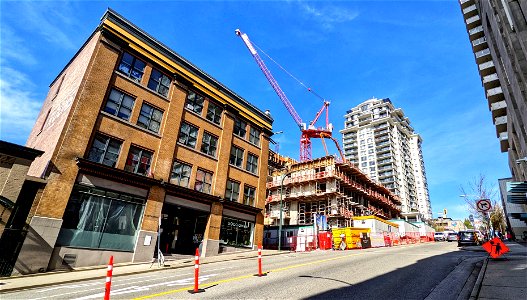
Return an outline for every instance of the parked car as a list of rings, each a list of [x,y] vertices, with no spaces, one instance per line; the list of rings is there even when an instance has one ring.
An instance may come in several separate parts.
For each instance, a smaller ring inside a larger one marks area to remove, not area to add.
[[[474,231],[460,231],[458,234],[458,247],[465,245],[479,245],[479,240],[476,232]]]
[[[456,232],[449,232],[446,239],[449,242],[456,241],[458,240],[458,236]]]
[[[434,240],[437,241],[445,241],[445,236],[444,232],[435,232],[434,235]]]

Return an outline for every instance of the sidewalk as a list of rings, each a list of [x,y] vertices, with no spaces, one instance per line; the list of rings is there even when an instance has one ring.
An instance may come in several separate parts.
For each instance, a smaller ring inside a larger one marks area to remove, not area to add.
[[[514,242],[504,242],[511,251],[496,259],[486,258],[481,269],[477,280],[471,294],[470,299],[498,299],[509,300],[524,299],[527,294],[527,244]]]
[[[17,290],[80,281],[92,279],[104,279],[106,276],[107,266],[98,266],[94,267],[77,268],[72,271],[60,271],[0,278],[0,293]],[[114,264],[113,273],[113,277],[150,272],[154,272],[162,270],[187,267],[195,265],[193,255],[191,258],[165,261],[165,267],[159,267],[157,263],[128,263]],[[216,256],[200,258],[200,265],[218,262],[242,259],[254,258],[258,256],[257,251],[245,251],[243,252],[238,252],[221,254]],[[291,253],[289,251],[263,250],[262,256],[278,255]]]

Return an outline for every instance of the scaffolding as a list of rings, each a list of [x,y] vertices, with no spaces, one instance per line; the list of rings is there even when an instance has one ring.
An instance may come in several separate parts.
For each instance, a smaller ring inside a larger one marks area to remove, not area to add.
[[[290,164],[288,171],[289,176],[284,178],[285,170],[278,170],[272,173],[267,183],[268,195],[265,204],[270,204],[282,200],[286,203],[295,203],[295,210],[291,204],[287,206],[287,215],[292,218],[290,225],[307,225],[315,223],[315,214],[327,216],[328,222],[331,226],[351,226],[353,216],[374,215],[386,219],[397,217],[400,212],[399,206],[401,203],[398,197],[392,194],[387,188],[372,181],[354,166],[348,163],[338,161],[332,156],[328,156],[306,162]],[[273,218],[278,215],[272,211],[279,210],[277,205],[265,205],[271,212],[265,215]]]

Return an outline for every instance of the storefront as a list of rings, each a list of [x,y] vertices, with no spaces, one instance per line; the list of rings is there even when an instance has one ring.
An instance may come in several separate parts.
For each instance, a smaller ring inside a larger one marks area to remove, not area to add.
[[[224,209],[221,225],[220,234],[220,253],[225,252],[230,252],[242,249],[252,249],[254,245],[255,216],[243,213],[232,211],[228,209]]]
[[[166,254],[194,254],[196,248],[198,248],[203,240],[204,234],[207,224],[208,218],[210,214],[210,205],[188,200],[174,196],[167,195],[163,206],[161,216],[161,230],[159,247],[161,251]]]

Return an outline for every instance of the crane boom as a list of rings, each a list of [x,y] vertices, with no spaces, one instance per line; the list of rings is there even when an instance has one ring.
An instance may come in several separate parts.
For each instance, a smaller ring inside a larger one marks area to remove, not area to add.
[[[300,117],[287,97],[280,87],[279,85],[272,75],[269,69],[268,69],[249,39],[247,34],[243,33],[238,29],[235,30],[236,35],[240,36],[247,47],[260,68],[278,96],[294,120],[301,130],[305,129],[305,125]]]

